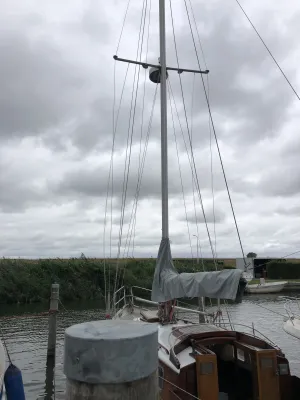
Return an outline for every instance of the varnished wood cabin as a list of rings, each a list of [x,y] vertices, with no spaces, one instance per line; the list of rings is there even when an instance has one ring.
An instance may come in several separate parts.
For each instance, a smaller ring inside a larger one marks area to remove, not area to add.
[[[300,400],[300,379],[291,375],[288,360],[279,348],[256,336],[221,328],[215,325],[207,324],[193,324],[181,322],[173,324],[159,325],[158,345],[159,349],[159,377],[160,399],[165,400],[191,400],[196,398],[203,400]],[[158,322],[157,318],[149,318],[151,313],[141,311],[141,319],[150,322]]]

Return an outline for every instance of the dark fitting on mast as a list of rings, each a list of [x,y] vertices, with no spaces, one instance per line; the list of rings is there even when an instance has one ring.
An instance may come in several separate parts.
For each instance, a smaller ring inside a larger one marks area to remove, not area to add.
[[[161,70],[160,66],[152,66],[149,71],[149,79],[154,83],[159,84],[161,81]],[[168,73],[166,70],[166,78],[168,78]],[[160,64],[160,60],[158,60],[159,62]]]

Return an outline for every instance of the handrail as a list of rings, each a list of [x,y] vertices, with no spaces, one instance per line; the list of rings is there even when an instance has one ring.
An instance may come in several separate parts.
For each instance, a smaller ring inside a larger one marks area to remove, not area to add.
[[[119,288],[119,289],[114,292],[114,296],[115,295],[121,290],[126,288],[125,287],[124,284],[123,286]]]
[[[147,291],[152,292],[152,289],[150,289],[138,286],[133,286],[130,288],[134,289],[133,288],[141,289]]]
[[[265,335],[255,328],[255,332],[256,332],[260,335],[269,343],[273,346],[277,348],[278,349],[280,349],[276,344]],[[244,324],[238,323],[234,323],[234,325],[246,327],[252,330],[253,330],[253,326],[251,326]],[[224,322],[220,325],[230,325],[230,323],[228,322]]]
[[[211,316],[211,314],[201,311],[193,309],[186,308],[178,306],[174,306],[175,311],[176,310],[189,312],[194,313],[200,315],[206,315]],[[159,304],[159,303],[149,300],[145,299],[135,296],[133,296],[134,300],[141,302],[143,302],[147,304],[158,306]]]
[[[116,303],[115,301],[115,306],[119,304],[120,302],[126,298],[125,294],[122,298],[120,298]]]

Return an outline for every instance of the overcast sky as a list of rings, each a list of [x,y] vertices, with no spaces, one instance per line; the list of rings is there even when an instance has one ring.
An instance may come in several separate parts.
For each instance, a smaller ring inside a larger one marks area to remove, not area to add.
[[[6,257],[51,257],[102,256],[107,179],[109,170],[113,128],[114,65],[116,86],[116,101],[118,105],[127,66],[114,60],[127,0],[98,1],[94,0],[0,0],[0,218],[1,228],[0,255]],[[233,0],[192,1],[209,74],[210,102],[224,164],[245,252],[253,251],[262,256],[281,256],[299,250],[300,204],[300,104]],[[188,228],[192,239],[193,256],[197,254],[197,236],[204,256],[211,256],[199,200],[196,194],[196,212],[199,225],[197,230],[190,165],[176,115],[175,126],[187,210],[185,214],[170,107],[168,111],[169,145],[170,234],[173,256],[191,256]],[[300,92],[299,58],[300,4],[298,0],[241,0],[249,15],[297,90]],[[160,127],[158,90],[137,210],[134,245],[120,255],[156,256],[161,236],[160,199]],[[210,138],[207,110],[200,76],[183,74],[182,79],[189,125],[192,129],[196,166],[211,237],[215,244],[212,192]],[[116,255],[117,249],[121,201],[131,96],[135,66],[130,66],[118,119],[114,163],[114,191],[112,219],[108,212],[105,253]],[[123,245],[126,240],[138,175],[140,151],[144,146],[156,86],[147,79],[143,114],[143,87],[146,70],[141,69],[137,102],[123,232]],[[212,146],[217,255],[221,257],[240,257],[241,253],[214,142]],[[179,59],[183,68],[198,68],[183,0],[172,0]],[[136,59],[142,0],[132,0],[118,51],[119,57]],[[148,60],[156,62],[158,55],[158,0],[152,0]],[[187,132],[178,76],[175,72],[170,72],[170,80],[185,139]],[[169,6],[167,0],[167,59],[169,65],[176,65]],[[109,244],[110,220],[112,220],[112,250]],[[204,69],[203,59],[200,52],[200,61]],[[143,47],[143,60],[147,54]]]

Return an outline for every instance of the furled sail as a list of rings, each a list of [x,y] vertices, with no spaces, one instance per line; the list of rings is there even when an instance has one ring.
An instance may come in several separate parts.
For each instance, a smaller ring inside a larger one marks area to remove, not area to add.
[[[152,287],[152,301],[159,302],[163,302],[179,298],[205,297],[221,299],[229,299],[234,300],[236,297],[240,280],[242,275],[242,271],[238,269],[225,269],[221,271],[209,272],[185,273],[178,273],[175,268],[172,259],[169,239],[163,238],[160,245],[153,282]]]

